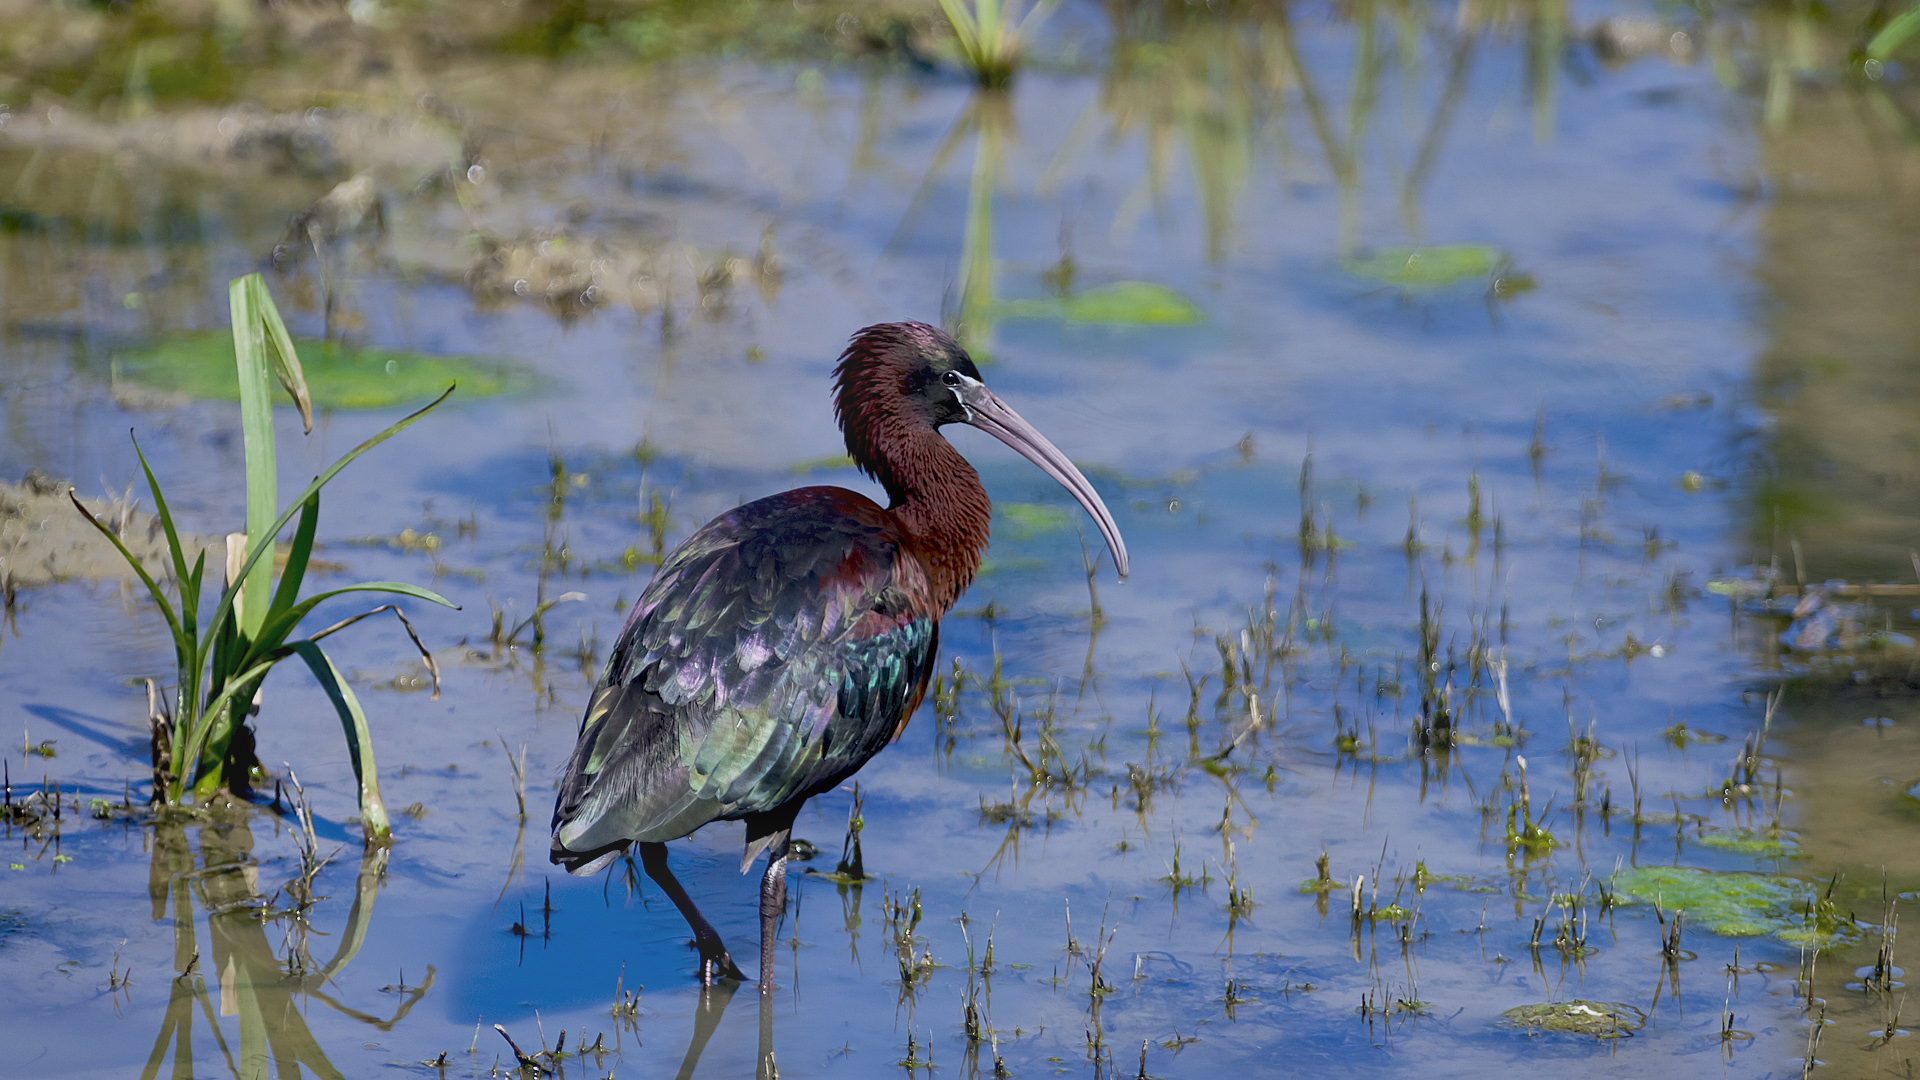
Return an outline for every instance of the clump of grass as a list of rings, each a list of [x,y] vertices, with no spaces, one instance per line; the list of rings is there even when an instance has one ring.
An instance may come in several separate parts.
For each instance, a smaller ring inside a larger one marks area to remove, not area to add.
[[[610,1013],[616,1020],[628,1022],[636,1021],[639,1014],[639,992],[645,987],[639,986],[632,990],[627,990],[624,986],[624,963],[616,981],[616,988]]]
[[[1020,13],[1021,0],[941,0],[941,6],[957,41],[963,61],[979,85],[993,90],[1009,86],[1025,51],[1025,39],[1051,11],[1058,0],[1039,0],[1023,17]]]
[[[1667,963],[1673,964],[1684,958],[1685,954],[1680,945],[1684,911],[1675,910],[1670,921],[1658,901],[1655,902],[1655,914],[1661,928],[1661,954]]]
[[[1342,883],[1335,880],[1330,873],[1330,856],[1324,849],[1315,861],[1316,877],[1303,880],[1299,891],[1303,893],[1316,893],[1324,895],[1340,887]]]
[[[1212,882],[1211,876],[1204,867],[1199,875],[1183,872],[1180,861],[1180,845],[1176,842],[1172,855],[1171,861],[1168,865],[1168,873],[1157,879],[1168,885],[1174,892],[1189,891],[1196,886],[1204,887]]]
[[[886,935],[893,944],[903,989],[910,993],[939,966],[932,958],[930,946],[917,952],[915,948],[925,943],[916,933],[923,916],[920,890],[915,886],[910,893],[883,895],[882,907],[886,920]]]
[[[842,855],[836,865],[835,873],[854,881],[865,880],[864,863],[860,835],[863,830],[864,822],[862,811],[863,797],[856,783],[850,808]]]
[[[517,806],[517,817],[524,822],[526,818],[525,801],[526,779],[525,765],[527,750],[527,745],[523,744],[516,758],[505,737],[497,730],[502,750],[506,754],[511,773]]]
[[[232,281],[230,291],[246,458],[247,533],[229,536],[226,580],[210,618],[201,619],[205,552],[191,566],[156,476],[135,443],[169,550],[174,600],[108,524],[96,518],[68,491],[77,511],[112,543],[146,586],[167,623],[176,648],[176,686],[171,710],[157,703],[152,716],[153,801],[175,805],[204,802],[222,790],[246,791],[257,762],[245,720],[257,710],[260,684],[277,663],[295,656],[307,664],[338,713],[358,783],[362,828],[368,842],[383,842],[391,833],[390,819],[380,795],[366,716],[351,688],[318,642],[374,613],[393,611],[423,655],[438,694],[438,667],[396,605],[380,605],[302,638],[289,640],[315,607],[333,597],[355,592],[387,593],[456,606],[433,591],[398,582],[366,582],[298,598],[312,554],[322,487],[355,459],[408,426],[446,399],[452,390],[347,452],[277,514],[275,452],[268,375],[270,370],[298,406],[311,432],[311,405],[293,343],[258,273]],[[275,585],[272,554],[276,538],[299,514],[286,564]]]
[[[1521,846],[1532,852],[1544,851],[1559,843],[1544,823],[1545,813],[1541,821],[1536,821],[1531,809],[1526,759],[1516,756],[1519,772],[1519,799],[1509,806],[1506,827],[1507,844],[1510,851]]]
[[[1883,878],[1883,918],[1880,926],[1881,940],[1873,967],[1863,980],[1865,988],[1886,994],[1896,987],[1895,978],[1897,971],[1892,961],[1897,933],[1898,920],[1896,902],[1887,892],[1886,882]]]

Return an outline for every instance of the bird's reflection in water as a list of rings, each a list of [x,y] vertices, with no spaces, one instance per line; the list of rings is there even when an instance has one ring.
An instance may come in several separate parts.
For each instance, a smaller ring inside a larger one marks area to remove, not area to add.
[[[702,987],[693,1018],[692,1033],[675,1080],[692,1080],[702,1056],[719,1029],[726,1010],[742,984],[731,980],[719,980],[714,985]],[[773,1036],[773,994],[763,991],[758,995],[758,1052],[756,1058],[756,1080],[779,1080]],[[850,954],[857,965],[859,932],[862,921],[862,885],[838,882],[835,888],[841,900]],[[796,890],[793,903],[796,924],[792,939],[794,962],[792,978],[796,986],[799,978],[797,914],[799,895]]]
[[[306,1000],[318,1001],[347,1017],[390,1032],[431,989],[436,972],[429,965],[417,986],[398,984],[382,988],[402,997],[392,1016],[386,1019],[345,1005],[327,991],[328,984],[349,965],[364,944],[389,853],[382,847],[363,851],[351,906],[332,958],[322,964],[309,955],[310,914],[324,897],[314,896],[315,879],[327,860],[306,843],[293,879],[263,894],[251,823],[256,810],[182,819],[162,820],[155,828],[150,869],[151,917],[174,922],[175,972],[163,1021],[142,1075],[145,1080],[158,1076],[171,1048],[173,1077],[197,1076],[193,1038],[197,1015],[203,1016],[228,1070],[239,1075],[342,1077],[307,1025]],[[205,913],[206,942],[199,937],[199,914]],[[282,937],[278,948],[269,938],[270,926]]]
[[[691,1080],[695,1075],[701,1056],[719,1028],[725,1012],[741,984],[733,980],[718,980],[712,985],[702,986],[693,1019],[693,1029],[686,1051],[675,1080]],[[755,995],[758,999],[758,1051],[756,1059],[756,1080],[777,1080],[779,1075],[773,1046],[772,995],[766,992]]]

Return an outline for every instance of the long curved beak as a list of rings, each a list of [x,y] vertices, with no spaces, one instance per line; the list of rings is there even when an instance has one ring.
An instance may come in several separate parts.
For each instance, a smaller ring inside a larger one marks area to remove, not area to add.
[[[1071,461],[1034,427],[983,385],[974,383],[963,388],[959,396],[969,412],[967,423],[994,436],[1029,460],[1067,489],[1093,519],[1111,552],[1118,575],[1123,581],[1129,574],[1129,561],[1125,545],[1115,522],[1095,489]]]

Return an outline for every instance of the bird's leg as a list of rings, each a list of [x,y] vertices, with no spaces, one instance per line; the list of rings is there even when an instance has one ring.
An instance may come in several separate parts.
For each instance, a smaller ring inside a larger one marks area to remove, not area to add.
[[[786,897],[786,866],[789,847],[790,829],[781,829],[767,846],[768,864],[763,876],[760,893],[761,938],[760,945],[760,990],[764,996],[773,990],[772,975],[773,955],[779,920],[784,912]]]
[[[644,842],[639,844],[644,869],[669,897],[693,930],[700,959],[700,977],[703,984],[711,986],[717,978],[745,981],[745,977],[733,961],[720,936],[701,914],[690,897],[668,868],[666,844]]]
[[[773,1024],[771,995],[763,992],[759,997],[759,1050],[756,1065],[756,1080],[779,1080],[779,1074],[773,1048]]]

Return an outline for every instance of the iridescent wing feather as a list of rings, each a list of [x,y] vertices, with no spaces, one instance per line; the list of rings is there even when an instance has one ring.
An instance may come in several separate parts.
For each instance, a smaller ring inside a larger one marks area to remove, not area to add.
[[[576,873],[589,873],[633,842],[676,839],[711,821],[765,814],[835,786],[891,741],[923,696],[937,651],[937,617],[914,599],[926,595],[924,575],[892,519],[870,500],[844,489],[821,487],[792,491],[742,506],[704,526],[667,557],[627,620],[589,705],[561,785],[553,825],[553,860]]]

